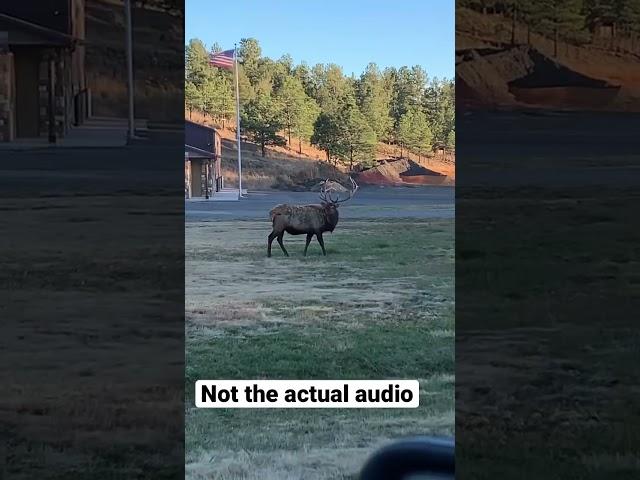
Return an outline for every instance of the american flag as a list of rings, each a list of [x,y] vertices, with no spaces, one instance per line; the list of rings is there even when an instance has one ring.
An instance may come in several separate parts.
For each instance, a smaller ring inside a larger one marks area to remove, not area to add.
[[[210,64],[217,67],[233,70],[234,64],[234,50],[229,50],[221,52],[215,53],[210,55]]]

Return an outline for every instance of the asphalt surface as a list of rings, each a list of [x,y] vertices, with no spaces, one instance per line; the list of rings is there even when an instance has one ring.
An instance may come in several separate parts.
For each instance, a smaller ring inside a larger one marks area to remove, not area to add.
[[[539,187],[546,188],[601,187],[632,187],[640,184],[640,136],[638,130],[640,115],[635,113],[548,112],[476,112],[460,115],[457,122],[458,138],[463,139],[456,148],[457,160],[456,182],[458,187]]]
[[[87,195],[156,193],[175,188],[178,192],[182,192],[184,187],[181,183],[183,168],[182,135],[163,133],[151,134],[149,138],[130,146],[107,148],[37,148],[28,150],[22,149],[11,150],[7,148],[0,150],[0,196],[35,197],[50,195],[69,196]]]
[[[340,206],[341,219],[406,218],[426,219],[431,218],[454,218],[455,191],[453,187],[431,186],[410,188],[362,186],[354,197]],[[282,192],[278,191],[262,192],[253,192],[249,191],[247,197],[237,201],[213,201],[191,200],[185,202],[185,218],[187,222],[194,222],[224,220],[258,220],[267,219],[269,210],[274,206],[281,203],[300,204],[319,203],[318,193],[309,192]]]

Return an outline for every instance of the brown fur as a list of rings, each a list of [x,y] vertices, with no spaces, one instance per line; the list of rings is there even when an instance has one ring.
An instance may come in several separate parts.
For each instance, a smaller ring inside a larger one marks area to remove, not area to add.
[[[271,256],[271,245],[273,240],[277,238],[279,244],[285,255],[289,256],[283,244],[282,239],[285,232],[294,235],[307,234],[307,239],[304,254],[306,254],[309,244],[313,236],[316,236],[321,247],[324,255],[326,255],[322,234],[327,231],[331,232],[335,229],[339,218],[337,206],[335,203],[327,202],[321,204],[303,205],[297,205],[279,204],[270,211],[270,217],[273,226],[273,230],[269,236],[268,249],[268,256]]]

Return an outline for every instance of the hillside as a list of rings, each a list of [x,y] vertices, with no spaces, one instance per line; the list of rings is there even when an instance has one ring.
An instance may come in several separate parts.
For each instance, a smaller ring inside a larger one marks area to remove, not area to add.
[[[304,141],[299,154],[298,140],[294,138],[292,142],[295,147],[291,150],[286,147],[270,146],[266,148],[266,156],[262,158],[258,144],[242,141],[243,169],[243,183],[247,188],[260,190],[269,189],[306,190],[319,181],[328,177],[347,181],[347,166],[341,163],[327,163],[325,153]],[[191,121],[215,127],[222,137],[223,174],[225,181],[234,184],[237,180],[236,132],[226,124],[224,128],[198,112],[191,112]],[[415,154],[409,153],[405,150],[403,154],[404,160],[396,166],[409,166],[408,161],[446,177],[442,183],[449,185],[455,183],[455,155],[450,153],[418,158]],[[385,185],[396,185],[416,183],[410,181],[406,182],[398,175],[401,170],[387,169],[381,174],[385,177],[376,182],[377,175],[370,182],[366,175],[360,182]],[[393,163],[400,155],[399,147],[378,143],[376,150],[376,158],[379,164]]]
[[[627,50],[611,49],[601,43],[578,46],[564,42],[558,43],[558,55],[554,56],[553,40],[533,32],[527,33],[527,26],[521,22],[516,24],[515,46],[511,46],[511,20],[500,15],[486,15],[467,9],[458,9],[456,16],[456,47],[457,93],[466,106],[484,104],[510,106],[537,106],[559,108],[575,108],[632,111],[640,110],[640,63],[638,54]]]
[[[341,66],[332,63],[309,65],[303,60],[296,64],[288,53],[274,59],[264,55],[257,38],[242,38],[237,49],[237,74],[242,122],[242,134],[246,141],[260,145],[261,155],[256,155],[250,172],[275,178],[283,174],[289,180],[274,182],[274,185],[301,184],[295,175],[312,176],[297,171],[311,160],[324,169],[332,165],[336,173],[349,171],[356,175],[365,168],[377,166],[378,162],[404,158],[409,159],[426,169],[444,171],[449,183],[453,181],[452,155],[434,154],[434,146],[453,151],[455,144],[455,85],[452,79],[433,78],[421,65],[404,65],[382,68],[370,61],[360,74],[346,75]],[[227,126],[235,124],[235,77],[225,64],[217,43],[208,46],[199,38],[191,38],[185,46],[185,104],[186,118],[206,120]],[[296,173],[274,169],[274,163],[265,160],[284,156]],[[223,137],[232,140],[235,132],[222,128]],[[403,145],[404,149],[395,148],[380,142],[391,142]],[[413,184],[419,183],[415,175],[410,175]],[[305,160],[295,165],[296,159]]]
[[[178,121],[183,104],[184,60],[182,49],[183,37],[183,21],[178,12],[168,11],[160,1],[147,0],[142,8],[132,8],[132,15],[134,50],[135,104],[136,116],[158,121]],[[88,85],[92,92],[93,114],[103,116],[127,116],[127,98],[124,7],[122,0],[86,0],[86,65]]]

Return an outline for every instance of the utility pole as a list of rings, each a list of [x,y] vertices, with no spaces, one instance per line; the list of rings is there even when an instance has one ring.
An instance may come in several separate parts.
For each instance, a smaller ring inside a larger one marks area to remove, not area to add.
[[[243,198],[242,189],[242,172],[241,149],[241,138],[240,111],[239,90],[238,67],[237,49],[237,45],[234,44],[234,67],[235,79],[236,99],[237,139],[237,149],[238,171],[238,180],[239,198]]]
[[[131,0],[125,0],[125,8],[126,48],[127,70],[128,80],[127,78],[128,94],[128,129],[127,138],[129,142],[135,138],[134,101],[134,88],[133,65],[132,27],[131,12]]]

